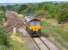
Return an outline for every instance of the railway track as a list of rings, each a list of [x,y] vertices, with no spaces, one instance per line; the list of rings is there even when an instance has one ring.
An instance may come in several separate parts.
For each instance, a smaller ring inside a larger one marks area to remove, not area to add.
[[[38,38],[33,38],[33,40],[35,43],[37,47],[38,48],[40,49],[38,50],[60,50],[57,46],[48,40],[48,39],[44,37],[40,37]]]
[[[48,45],[46,46],[50,49],[48,50],[60,50],[55,44],[46,38],[44,37],[40,37],[40,38],[45,45]]]
[[[34,41],[36,45],[39,50],[49,50],[49,48],[44,44],[40,38],[33,38],[33,42]]]
[[[28,32],[25,30],[24,29],[19,30],[22,31],[24,33],[25,33],[24,36],[29,37],[29,39],[32,39],[28,41],[33,41],[33,45],[34,45],[34,47],[36,47],[37,49],[33,48],[33,50],[60,50],[54,43],[49,40],[46,37],[35,37],[35,38],[31,38]],[[28,38],[27,39],[28,39]]]

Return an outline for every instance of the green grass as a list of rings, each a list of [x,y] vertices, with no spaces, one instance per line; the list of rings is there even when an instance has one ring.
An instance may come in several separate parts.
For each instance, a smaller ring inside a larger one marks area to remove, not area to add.
[[[24,37],[21,36],[20,33],[16,33],[16,34],[11,36],[14,36],[9,39],[10,45],[11,45],[9,49],[12,50],[30,50],[27,45],[26,43],[26,39],[25,41]],[[19,34],[19,35],[18,36],[18,34]]]
[[[24,38],[17,35],[14,35],[12,39],[10,36],[8,40],[9,42],[9,47],[3,45],[3,47],[1,44],[0,49],[1,50],[30,50],[30,47],[29,49],[26,43],[26,40]],[[18,37],[20,38],[18,39],[23,38],[21,40],[23,41],[21,41],[15,38]]]
[[[63,29],[64,28],[58,25],[60,24],[54,25],[52,25],[52,23],[55,24],[52,22],[49,23],[49,18],[48,21],[46,21],[42,22],[42,26],[43,26],[47,27],[43,30],[42,31],[44,34],[45,36],[46,34],[50,37],[51,35],[54,39],[55,37],[57,41],[61,43],[59,44],[62,44],[64,47],[68,47],[67,43],[68,45],[68,31],[64,31]],[[46,25],[46,22],[48,22],[48,25]]]
[[[1,50],[31,50],[26,46],[28,45],[24,43],[20,43],[16,41],[12,40],[10,40],[11,42],[10,41],[11,46],[9,48],[5,46],[1,46],[0,49]]]
[[[12,47],[9,49],[12,50],[10,49],[15,50],[28,50],[29,49],[26,44],[27,43],[21,43],[17,41],[13,40],[10,41],[12,42],[10,42]]]

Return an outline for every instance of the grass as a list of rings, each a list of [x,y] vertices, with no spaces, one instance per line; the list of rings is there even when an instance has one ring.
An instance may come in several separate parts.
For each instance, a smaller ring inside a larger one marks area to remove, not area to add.
[[[49,19],[47,21],[42,22],[42,26],[45,26],[45,29],[41,31],[44,33],[45,36],[47,34],[49,37],[52,37],[55,38],[58,42],[68,49],[68,31],[64,31],[64,28],[60,25],[57,23],[55,21],[53,22],[53,20],[51,21],[51,20],[49,21]],[[48,25],[45,25],[46,24],[46,22],[48,23]],[[55,23],[54,23],[55,22]]]
[[[28,48],[26,44],[25,43],[21,43],[15,40],[11,40],[11,42],[10,42],[12,46],[10,49],[15,50],[28,50]]]
[[[24,38],[17,35],[12,35],[10,41],[10,43],[12,47],[9,49],[16,50],[30,50],[28,47]]]
[[[26,40],[22,37],[20,35],[16,35],[17,33],[16,34],[12,34],[9,38],[9,42],[10,46],[9,47],[3,46],[1,44],[0,50],[30,50],[27,45],[26,42]]]

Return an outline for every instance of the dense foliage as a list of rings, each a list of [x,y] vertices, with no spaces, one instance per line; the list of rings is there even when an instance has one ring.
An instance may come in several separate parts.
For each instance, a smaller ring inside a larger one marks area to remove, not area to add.
[[[5,6],[2,6],[1,4],[0,9],[0,22],[4,21],[2,20],[5,19],[6,19],[5,14],[5,9],[6,11]],[[1,24],[2,23],[0,23],[0,24]]]
[[[39,16],[51,18],[56,18],[59,22],[60,23],[65,21],[66,23],[68,20],[68,3],[66,2],[62,2],[58,3],[54,2],[45,2],[41,3],[36,3],[22,4],[13,4],[4,6],[0,6],[0,13],[1,11],[0,16],[4,15],[5,11],[6,10],[10,10],[17,11],[17,12],[25,15],[34,16]]]
[[[28,4],[21,4],[19,5],[17,4],[9,6],[11,5],[7,5],[7,9],[9,10],[13,10],[18,12],[19,13],[26,15],[35,16],[39,16],[51,18],[56,18],[59,22],[60,23],[65,21],[66,23],[68,20],[68,3],[66,2],[62,2],[58,3],[54,2],[43,2],[45,3],[40,3],[30,4],[32,3]]]
[[[8,33],[7,33],[7,30],[3,27],[0,25],[0,45],[8,46],[9,44],[8,43],[9,43],[8,40],[9,38],[8,38]],[[8,38],[8,39],[7,38]]]

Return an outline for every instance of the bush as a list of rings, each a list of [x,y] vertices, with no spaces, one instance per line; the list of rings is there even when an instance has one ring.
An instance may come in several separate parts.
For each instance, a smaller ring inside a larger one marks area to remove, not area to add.
[[[1,45],[9,46],[8,42],[9,44],[8,39],[8,34],[7,30],[3,27],[0,26],[0,45]]]

